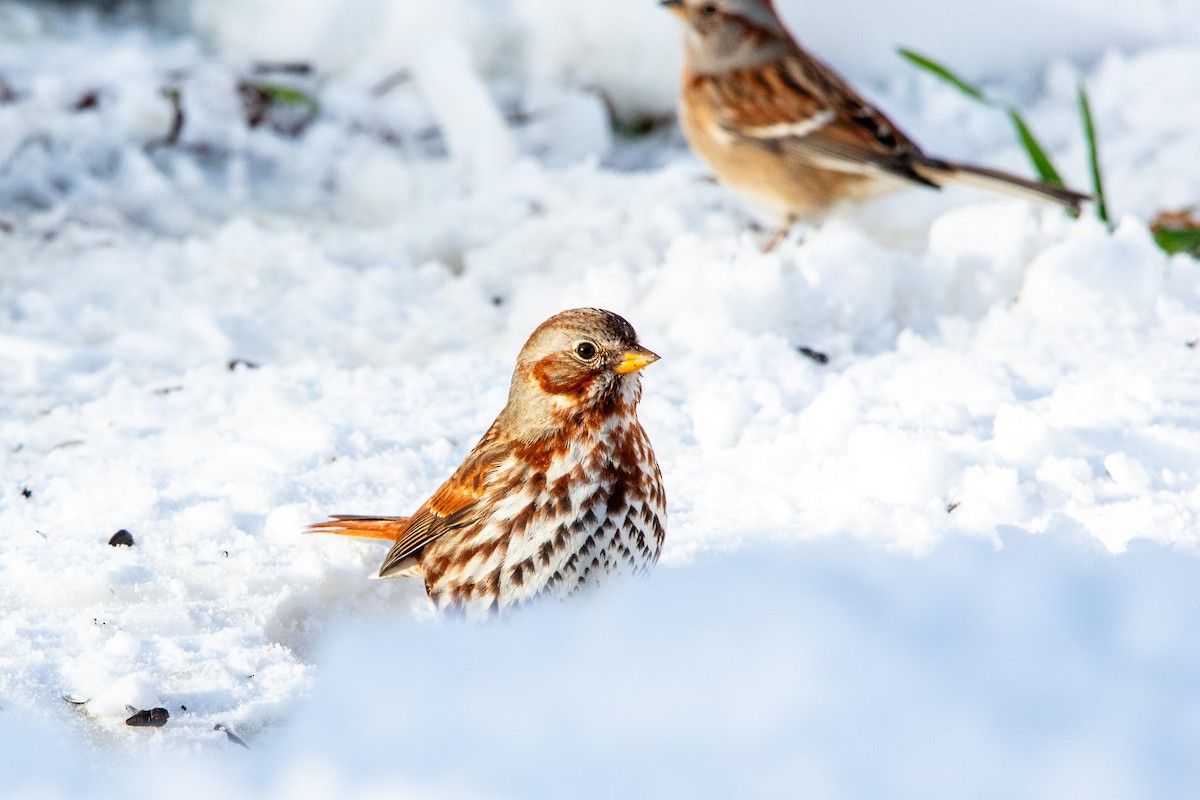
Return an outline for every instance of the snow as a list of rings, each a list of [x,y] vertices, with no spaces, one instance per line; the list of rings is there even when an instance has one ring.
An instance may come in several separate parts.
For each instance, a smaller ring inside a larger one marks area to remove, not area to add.
[[[1188,2],[929,3],[903,7],[862,0],[837,13],[790,1],[783,12],[821,54],[853,77],[934,153],[1028,171],[1005,121],[895,60],[893,46],[913,45],[1021,104],[1073,184],[1087,183],[1074,91],[1085,80],[1097,119],[1116,226],[969,191],[907,192],[794,235],[764,255],[754,212],[709,180],[670,126],[630,139],[635,124],[671,115],[678,65],[677,23],[651,2],[358,4],[191,1],[103,16],[83,5],[0,5],[0,78],[15,96],[0,109],[0,770],[12,797],[315,797],[808,796],[1187,797],[1196,789],[1197,578],[1200,550],[1200,271],[1195,260],[1158,251],[1144,220],[1200,198],[1200,117],[1178,98],[1200,95],[1200,21]],[[647,370],[641,415],[663,467],[670,515],[664,560],[650,580],[483,628],[436,621],[414,581],[370,581],[381,547],[298,533],[330,512],[406,513],[454,469],[503,404],[516,349],[547,315],[582,304],[621,312],[662,360]],[[243,122],[240,81],[287,84],[318,99],[321,112],[298,137]],[[128,728],[126,706],[169,710],[164,728]],[[315,74],[255,70],[255,61],[313,61]],[[165,142],[175,111],[163,87],[177,87],[184,120],[178,143]],[[132,532],[132,548],[106,544],[118,528]]]
[[[487,88],[479,78],[464,46],[456,39],[440,39],[427,43],[421,48],[412,65],[414,78],[445,139],[450,158],[455,161],[476,180],[483,181],[497,178],[515,157],[515,146],[504,119],[488,95]]]

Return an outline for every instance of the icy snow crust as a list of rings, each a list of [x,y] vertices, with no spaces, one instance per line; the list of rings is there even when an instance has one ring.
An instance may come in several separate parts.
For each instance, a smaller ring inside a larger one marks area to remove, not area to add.
[[[328,21],[341,5],[319,2],[285,15],[271,4],[175,3],[185,34],[56,6],[0,5],[0,77],[14,96],[0,106],[0,758],[6,797],[533,797],[537,796],[1194,797],[1197,769],[1200,567],[1200,267],[1155,248],[1143,220],[1200,198],[1200,103],[1200,44],[1181,38],[1188,4],[1107,5],[1067,42],[1070,65],[1035,47],[1021,62],[952,61],[1024,105],[1075,186],[1086,180],[1073,106],[1077,79],[1087,80],[1102,139],[1117,229],[1021,203],[965,192],[908,192],[794,237],[764,256],[754,214],[709,180],[670,128],[633,141],[613,137],[607,119],[670,115],[678,34],[654,3],[579,4],[362,4],[337,39]],[[336,512],[398,514],[413,510],[458,463],[502,406],[515,352],[542,318],[580,304],[623,313],[663,360],[647,370],[642,417],[663,467],[671,512],[665,561],[650,581],[483,629],[432,621],[417,581],[367,581],[384,554],[380,545],[299,535],[304,525]],[[890,61],[877,70],[828,37],[823,56],[842,66],[932,152],[1026,171],[1002,119]],[[236,84],[243,79],[291,81],[322,103],[317,119],[297,138],[244,123]],[[316,76],[255,76],[251,58],[316,59]],[[126,706],[169,709],[161,730],[125,727]],[[163,143],[174,113],[163,86],[179,87],[184,123],[178,142]],[[1042,5],[1073,20],[1094,10],[1065,0]],[[926,28],[925,51],[960,37]],[[133,548],[106,545],[120,527],[133,533]],[[1110,42],[1116,15],[1139,23]],[[245,751],[213,726],[221,723],[251,745]]]

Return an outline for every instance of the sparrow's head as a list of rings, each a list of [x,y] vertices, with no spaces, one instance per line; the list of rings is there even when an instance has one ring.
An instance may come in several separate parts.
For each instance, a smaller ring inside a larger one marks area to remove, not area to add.
[[[542,323],[529,338],[519,354],[505,414],[524,438],[533,439],[560,428],[569,421],[577,422],[580,415],[603,418],[615,413],[632,413],[640,396],[640,370],[660,357],[641,346],[631,325],[619,315],[602,309],[584,308],[561,312]]]
[[[791,39],[770,0],[661,0],[661,4],[684,22],[689,66],[692,71],[703,74],[717,74],[733,69],[749,67],[781,56],[788,50]]]

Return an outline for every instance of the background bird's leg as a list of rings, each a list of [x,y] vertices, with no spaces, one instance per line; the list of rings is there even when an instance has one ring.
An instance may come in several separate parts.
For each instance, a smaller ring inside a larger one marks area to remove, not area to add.
[[[784,239],[794,224],[796,220],[794,215],[789,214],[783,218],[779,226],[762,248],[762,253],[769,253]]]

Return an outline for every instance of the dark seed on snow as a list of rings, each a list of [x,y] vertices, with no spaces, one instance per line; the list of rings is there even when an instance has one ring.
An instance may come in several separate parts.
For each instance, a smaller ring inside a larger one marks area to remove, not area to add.
[[[134,712],[126,721],[126,725],[134,727],[160,727],[166,724],[169,718],[169,712],[164,708],[160,707],[148,710],[139,710]]]
[[[75,111],[81,111],[95,109],[99,104],[99,95],[97,91],[92,90],[84,93],[75,103],[73,107]]]
[[[259,368],[260,364],[241,358],[236,358],[229,361],[226,368],[230,371],[234,371],[240,367],[242,368],[254,370]]]
[[[132,547],[135,543],[131,533],[125,529],[119,529],[110,539],[108,544],[113,547],[122,546]]]
[[[798,346],[797,351],[801,354],[820,364],[827,364],[829,361],[829,355],[806,346]]]

